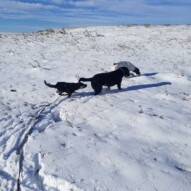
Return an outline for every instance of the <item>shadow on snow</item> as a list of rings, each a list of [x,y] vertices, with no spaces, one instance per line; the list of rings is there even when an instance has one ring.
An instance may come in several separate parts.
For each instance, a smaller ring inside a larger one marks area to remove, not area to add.
[[[162,82],[153,84],[148,84],[136,85],[125,88],[120,89],[122,90],[115,89],[111,90],[105,89],[103,89],[100,95],[109,94],[124,92],[133,91],[144,89],[152,88],[156,88],[161,86],[170,85],[172,84],[169,82]],[[94,94],[93,90],[92,92],[84,92],[75,94],[75,96],[85,97],[94,95]]]
[[[143,76],[153,76],[159,74],[156,72],[152,72],[154,73],[147,73],[141,75]]]
[[[152,88],[158,87],[166,85],[171,85],[171,83],[169,82],[159,82],[161,83],[150,84],[146,84],[131,86],[129,87],[124,90],[121,91],[130,91],[143,89]]]

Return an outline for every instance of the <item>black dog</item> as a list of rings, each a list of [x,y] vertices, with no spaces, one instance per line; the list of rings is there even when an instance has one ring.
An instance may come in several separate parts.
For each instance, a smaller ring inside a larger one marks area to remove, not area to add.
[[[80,77],[79,82],[84,81],[91,81],[91,85],[94,90],[96,96],[97,95],[102,91],[102,86],[106,86],[110,89],[111,86],[117,85],[117,86],[120,91],[121,87],[121,84],[123,76],[127,77],[128,76],[130,75],[129,70],[127,67],[122,67],[114,71],[106,73],[103,73],[97,74],[91,78],[81,78]]]
[[[60,95],[62,95],[63,92],[66,92],[68,95],[69,98],[76,90],[85,88],[86,86],[87,88],[87,85],[80,82],[76,83],[59,82],[58,82],[54,85],[48,83],[44,80],[45,85],[49,86],[47,87],[55,88],[57,89],[57,93]]]

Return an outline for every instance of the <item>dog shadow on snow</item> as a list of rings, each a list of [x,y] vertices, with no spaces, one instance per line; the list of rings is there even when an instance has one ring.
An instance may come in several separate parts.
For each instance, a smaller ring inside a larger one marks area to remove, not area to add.
[[[149,84],[136,85],[125,88],[121,87],[123,88],[121,90],[115,89],[108,90],[107,88],[103,88],[102,92],[99,95],[111,94],[123,92],[134,91],[138,90],[151,88],[155,88],[167,85],[171,85],[171,82],[159,82],[161,83]],[[75,94],[75,96],[86,97],[94,95],[93,89],[92,88],[92,92],[83,92]]]
[[[150,88],[154,88],[167,85],[171,85],[171,82],[162,82],[158,83],[152,84],[147,84],[137,85],[131,86],[124,89],[121,91],[130,91],[144,89]]]
[[[158,72],[154,72],[150,73],[146,73],[141,75],[144,76],[149,76],[147,77],[152,76],[159,74]]]

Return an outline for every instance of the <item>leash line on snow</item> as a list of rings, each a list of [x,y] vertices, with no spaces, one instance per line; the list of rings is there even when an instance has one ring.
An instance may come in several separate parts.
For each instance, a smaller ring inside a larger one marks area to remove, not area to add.
[[[28,128],[28,130],[25,135],[22,142],[21,143],[18,147],[16,151],[16,154],[19,155],[19,169],[17,181],[17,191],[21,191],[20,180],[23,167],[24,156],[24,152],[23,149],[26,144],[28,140],[28,138],[31,134],[33,132],[34,126],[41,115],[45,109],[51,105],[52,104],[56,102],[62,95],[58,97],[53,101],[52,102],[45,105],[43,105],[44,107],[40,110],[36,116],[34,116],[29,124],[27,130]],[[41,107],[42,107],[42,106],[38,106]]]

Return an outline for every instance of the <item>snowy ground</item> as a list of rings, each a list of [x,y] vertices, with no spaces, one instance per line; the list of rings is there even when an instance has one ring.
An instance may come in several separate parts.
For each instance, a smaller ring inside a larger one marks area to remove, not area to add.
[[[6,191],[20,190],[25,191],[37,191],[41,190],[54,191],[139,191],[181,191],[191,191],[191,78],[191,26],[122,26],[120,27],[99,27],[68,29],[64,32],[59,30],[54,33],[4,34],[0,35],[0,168],[0,191]],[[94,97],[90,82],[86,89],[80,90],[70,98],[62,97],[58,98],[56,90],[44,86],[43,79],[54,84],[58,81],[77,82],[80,77],[90,77],[97,73],[109,71],[113,62],[128,60],[140,68],[142,76],[127,79],[123,79],[122,86],[123,90],[119,92],[115,86],[110,91],[105,88],[100,95]],[[40,116],[35,122],[35,117],[40,112]],[[45,104],[54,102],[45,108]]]

